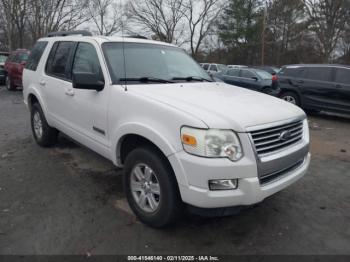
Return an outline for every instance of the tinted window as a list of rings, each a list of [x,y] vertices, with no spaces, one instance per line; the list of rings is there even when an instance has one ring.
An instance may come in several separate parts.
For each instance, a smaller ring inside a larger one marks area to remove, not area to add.
[[[229,69],[226,74],[230,76],[237,77],[239,76],[239,71],[241,70],[237,69]]]
[[[241,77],[245,78],[249,78],[256,77],[256,75],[252,72],[248,70],[241,70]]]
[[[203,64],[203,69],[206,70],[208,70],[209,66],[210,65],[206,64],[204,66]]]
[[[263,70],[256,70],[255,72],[257,73],[260,78],[266,80],[270,80],[272,79],[272,75],[268,72]]]
[[[58,42],[60,43],[55,43],[50,53],[50,56],[47,63],[47,67],[46,71],[47,73],[61,78],[70,79],[69,72],[68,73],[69,67],[69,60],[71,52],[74,46],[74,42]]]
[[[307,74],[306,78],[308,79],[320,81],[330,81],[331,76],[332,68],[322,67],[309,67],[311,68],[307,68]]]
[[[36,43],[31,51],[30,56],[29,54],[28,60],[26,64],[25,68],[34,71],[36,71],[38,65],[42,55],[47,45],[47,42],[46,42],[41,41]]]
[[[210,65],[210,71],[218,71],[217,66],[215,65]]]
[[[337,68],[336,71],[335,82],[345,84],[349,84],[350,86],[350,69]]]
[[[301,67],[285,67],[287,68],[282,68],[278,74],[278,75],[282,76],[295,77],[304,78],[305,76],[305,72],[306,72],[305,68]]]
[[[76,51],[74,60],[73,69],[73,74],[76,73],[85,73],[98,74],[102,77],[102,74],[98,56],[95,49],[93,45],[86,43],[79,43],[78,47]]]

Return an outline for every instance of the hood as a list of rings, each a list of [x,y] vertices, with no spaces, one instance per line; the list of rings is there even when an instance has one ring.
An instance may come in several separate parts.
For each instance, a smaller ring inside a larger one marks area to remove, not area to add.
[[[223,83],[180,83],[176,84],[134,85],[128,86],[128,91],[157,100],[186,112],[196,117],[204,122],[209,128],[230,129],[240,132],[246,132],[246,128],[259,125],[305,116],[305,114],[300,108],[275,97]]]

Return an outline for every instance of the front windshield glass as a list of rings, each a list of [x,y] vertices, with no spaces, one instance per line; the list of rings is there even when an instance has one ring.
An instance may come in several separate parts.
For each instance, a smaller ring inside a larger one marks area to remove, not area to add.
[[[4,55],[0,54],[0,63],[5,63],[6,59],[7,61],[8,56],[6,55]]]
[[[132,84],[138,84],[145,81],[136,81],[139,79],[144,78],[152,79],[153,81],[159,79],[175,82],[198,81],[211,81],[211,79],[207,73],[189,56],[181,49],[174,47],[154,44],[132,43],[121,43],[109,42],[102,45],[103,51],[106,58],[109,70],[114,84],[120,83],[122,80]],[[124,47],[125,61],[123,55],[123,44]]]
[[[258,74],[261,79],[266,80],[270,80],[272,79],[272,75],[269,73],[265,71],[261,70],[255,70],[257,74]]]

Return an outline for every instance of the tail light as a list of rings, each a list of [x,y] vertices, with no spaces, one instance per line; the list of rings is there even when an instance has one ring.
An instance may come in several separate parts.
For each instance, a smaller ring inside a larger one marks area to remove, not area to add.
[[[278,79],[277,75],[272,75],[272,81],[277,81]]]

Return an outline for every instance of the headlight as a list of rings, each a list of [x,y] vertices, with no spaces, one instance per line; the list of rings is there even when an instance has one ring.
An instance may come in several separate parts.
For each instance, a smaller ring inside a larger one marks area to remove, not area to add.
[[[207,130],[203,129],[199,129],[188,127],[183,127],[181,130],[181,136],[182,142],[184,149],[187,153],[203,157],[214,158],[228,158],[233,161],[239,161],[243,156],[243,151],[238,137],[233,131],[229,130],[209,129]]]

